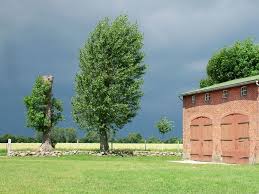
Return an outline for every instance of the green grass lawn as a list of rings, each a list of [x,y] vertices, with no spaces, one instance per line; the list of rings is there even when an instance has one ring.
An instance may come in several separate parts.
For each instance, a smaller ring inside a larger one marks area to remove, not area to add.
[[[171,163],[167,161],[177,159],[170,157],[106,157],[86,156],[82,155],[80,156],[69,156],[57,158],[39,158],[35,157],[19,158],[14,158],[0,157],[0,193],[223,193],[259,193],[259,165],[196,165]]]
[[[0,156],[6,156],[7,155],[7,151],[4,149],[0,149]]]

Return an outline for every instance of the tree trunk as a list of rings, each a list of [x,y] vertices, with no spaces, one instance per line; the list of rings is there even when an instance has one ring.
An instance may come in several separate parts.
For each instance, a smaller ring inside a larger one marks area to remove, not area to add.
[[[40,150],[42,152],[48,152],[52,151],[53,148],[51,142],[51,138],[50,136],[51,130],[47,130],[49,131],[44,131],[43,134],[42,145],[41,143]]]
[[[101,129],[100,132],[100,151],[106,153],[109,151],[109,146],[108,141],[107,130],[103,129]]]
[[[43,136],[42,143],[40,147],[40,151],[43,152],[48,152],[52,150],[53,148],[51,143],[51,139],[50,137],[52,125],[51,121],[52,115],[51,108],[52,110],[52,86],[54,78],[52,75],[47,75],[42,77],[45,82],[49,82],[51,85],[50,89],[48,93],[48,102],[46,112],[46,117],[48,117],[49,122],[50,120],[48,127],[47,125],[48,129],[47,130],[43,132]]]

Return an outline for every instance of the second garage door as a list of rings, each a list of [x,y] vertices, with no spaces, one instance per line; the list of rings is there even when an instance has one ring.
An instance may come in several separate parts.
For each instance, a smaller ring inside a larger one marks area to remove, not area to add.
[[[222,156],[223,162],[230,163],[248,163],[249,161],[250,142],[249,137],[249,120],[247,116],[246,115],[236,114],[232,114],[223,118],[221,125],[221,144]]]

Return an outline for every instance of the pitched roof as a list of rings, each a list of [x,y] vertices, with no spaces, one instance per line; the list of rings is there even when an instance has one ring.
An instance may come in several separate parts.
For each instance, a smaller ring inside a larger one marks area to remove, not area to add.
[[[217,90],[229,88],[237,86],[246,85],[246,84],[255,83],[258,79],[259,81],[259,75],[255,75],[257,76],[254,76],[243,78],[233,80],[217,84],[199,89],[193,90],[186,92],[182,93],[181,96],[185,96],[200,93],[207,92]]]

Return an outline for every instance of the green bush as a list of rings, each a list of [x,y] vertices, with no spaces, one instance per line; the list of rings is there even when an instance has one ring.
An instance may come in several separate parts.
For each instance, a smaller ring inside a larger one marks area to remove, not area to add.
[[[159,138],[155,137],[151,137],[147,138],[146,142],[149,143],[161,143],[161,140]]]
[[[86,137],[81,138],[80,141],[80,142],[85,143],[95,143],[100,142],[100,138],[98,132],[94,130],[90,130],[92,131],[88,131],[85,136]]]
[[[174,144],[180,142],[178,143],[182,143],[182,139],[175,137],[171,137],[173,138],[170,138],[164,141],[164,143],[169,143]]]
[[[129,133],[127,137],[121,138],[120,138],[116,140],[115,141],[119,143],[143,143],[144,141],[143,136],[142,138],[141,134],[137,133]]]
[[[75,143],[77,141],[77,137],[76,130],[73,128],[53,128],[51,132],[51,140],[53,148],[58,143]],[[42,132],[36,132],[36,138],[38,142],[42,142]]]

